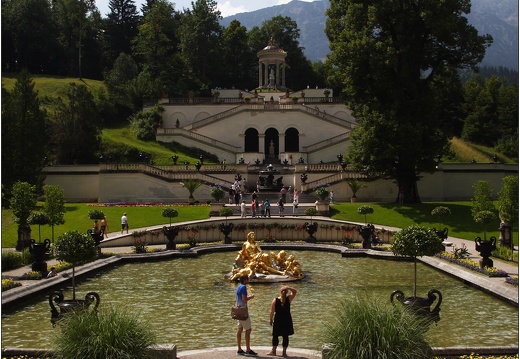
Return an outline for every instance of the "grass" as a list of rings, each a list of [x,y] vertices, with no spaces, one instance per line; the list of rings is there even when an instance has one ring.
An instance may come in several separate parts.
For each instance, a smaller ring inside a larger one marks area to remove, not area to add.
[[[385,227],[405,228],[413,224],[417,224],[438,229],[448,227],[450,236],[471,240],[478,236],[483,237],[482,227],[474,222],[471,216],[471,202],[430,202],[419,204],[400,205],[393,203],[344,203],[338,202],[331,207],[331,218],[339,220],[358,222],[364,223],[364,215],[357,214],[357,209],[364,204],[374,208],[374,213],[367,216],[367,221]],[[144,206],[116,206],[96,207],[83,203],[66,203],[65,224],[55,227],[55,239],[62,233],[74,230],[85,232],[92,227],[92,222],[88,217],[88,211],[94,209],[101,209],[107,217],[109,232],[120,232],[120,218],[125,211],[129,219],[130,231],[143,227],[169,224],[169,219],[162,217],[162,211],[166,205]],[[178,217],[171,218],[173,223],[209,218],[209,206],[205,205],[190,206],[185,204],[175,204],[171,206],[178,211]],[[15,247],[17,239],[17,226],[14,222],[10,211],[2,208],[2,248]],[[440,225],[431,214],[432,209],[441,205],[450,208],[452,214],[444,219]],[[47,226],[41,226],[41,238],[51,238],[51,228]],[[498,222],[495,228],[488,226],[488,236],[492,235],[498,237]],[[38,240],[38,226],[32,226],[32,237]],[[513,233],[515,245],[518,243],[518,231]]]
[[[106,128],[103,130],[102,137],[103,144],[107,146],[120,146],[122,145],[137,149],[142,152],[152,154],[154,163],[158,165],[170,165],[174,163],[171,158],[175,153],[178,157],[177,164],[182,164],[185,160],[192,164],[196,163],[199,159],[188,154],[182,153],[177,151],[173,151],[169,148],[159,142],[138,140],[128,125],[123,124],[116,127]]]
[[[446,159],[446,162],[464,162],[468,163],[474,160],[478,163],[486,163],[493,162],[493,156],[496,154],[498,157],[498,161],[504,163],[518,163],[518,161],[496,152],[493,148],[481,145],[473,144],[456,137],[453,137],[450,141],[451,145],[451,149],[455,155],[455,159]],[[445,160],[443,157],[443,161]]]
[[[121,227],[120,218],[126,211],[130,228],[129,233],[138,228],[159,225],[165,225],[169,224],[169,219],[162,217],[162,210],[166,207],[161,205],[144,207],[136,206],[118,206],[96,207],[90,206],[85,203],[66,203],[65,224],[55,227],[55,240],[60,234],[74,230],[84,233],[88,230],[92,228],[93,221],[88,218],[88,211],[94,209],[98,209],[102,210],[107,218],[109,233],[121,231]],[[172,218],[172,223],[209,218],[209,206],[205,205],[196,206],[182,205],[175,205],[173,206],[179,213],[178,217]],[[17,224],[15,223],[9,210],[2,209],[2,248],[15,247],[17,239]],[[41,226],[41,238],[52,238],[51,226]],[[38,225],[31,226],[32,232],[32,238],[38,240]],[[37,209],[41,211],[41,203]]]

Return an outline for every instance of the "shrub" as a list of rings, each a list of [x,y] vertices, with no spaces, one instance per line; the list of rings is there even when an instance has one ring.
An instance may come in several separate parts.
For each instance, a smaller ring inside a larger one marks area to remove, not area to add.
[[[42,273],[37,271],[33,271],[25,273],[19,278],[22,280],[38,280],[42,279]]]
[[[7,271],[13,269],[19,268],[29,263],[29,256],[24,256],[23,253],[12,251],[2,251],[1,258],[1,268],[2,272]]]
[[[170,224],[171,227],[171,218],[179,216],[178,215],[178,211],[173,208],[169,207],[165,207],[162,212],[162,216],[166,218],[169,218]]]
[[[114,359],[125,358],[151,358],[151,352],[147,348],[156,343],[155,335],[148,324],[135,315],[123,312],[113,308],[94,314],[88,311],[79,311],[65,317],[60,323],[61,329],[52,343],[58,359],[79,358],[102,359],[109,358]]]
[[[322,186],[315,190],[316,195],[318,196],[320,200],[324,200],[328,197],[330,193],[326,186]]]
[[[96,209],[97,210],[92,210],[88,211],[88,215],[89,219],[94,220],[100,220],[104,218],[105,216],[104,212]]]
[[[220,199],[224,198],[225,194],[225,191],[219,186],[214,186],[216,187],[212,187],[210,194],[215,201],[219,203]]]
[[[431,348],[425,340],[424,335],[428,329],[428,321],[420,319],[402,306],[392,306],[388,304],[381,304],[371,298],[356,298],[343,300],[337,309],[335,318],[325,324],[325,328],[322,341],[332,350],[326,356],[330,359],[368,359],[379,358],[394,359],[426,358],[431,357]]]
[[[358,213],[364,215],[365,219],[365,223],[367,223],[366,216],[368,214],[373,214],[374,210],[373,207],[365,205],[364,206],[360,206],[358,209]]]

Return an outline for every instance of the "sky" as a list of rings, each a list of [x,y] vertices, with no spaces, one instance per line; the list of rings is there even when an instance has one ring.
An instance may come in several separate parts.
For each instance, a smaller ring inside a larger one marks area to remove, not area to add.
[[[249,12],[264,8],[285,4],[292,0],[262,0],[258,1],[244,0],[226,0],[224,1],[217,1],[217,7],[223,17],[225,17],[239,13]],[[175,10],[192,9],[191,3],[196,1],[194,0],[169,0],[175,4]],[[102,16],[105,17],[109,12],[109,0],[96,0],[96,5]],[[134,0],[137,8],[139,11],[141,9],[141,5],[146,1],[143,0]],[[302,0],[308,2],[317,1],[315,0]]]

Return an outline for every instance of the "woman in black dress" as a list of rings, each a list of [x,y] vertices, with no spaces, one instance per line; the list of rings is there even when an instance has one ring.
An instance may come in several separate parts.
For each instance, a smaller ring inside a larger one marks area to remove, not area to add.
[[[282,336],[282,345],[283,349],[282,356],[287,356],[286,351],[289,344],[289,336],[294,334],[293,322],[290,310],[291,303],[294,299],[297,293],[297,290],[289,286],[283,286],[280,291],[280,296],[273,299],[271,304],[270,319],[270,324],[273,328],[272,335],[272,350],[266,355],[276,355],[277,347],[279,343],[279,336]]]

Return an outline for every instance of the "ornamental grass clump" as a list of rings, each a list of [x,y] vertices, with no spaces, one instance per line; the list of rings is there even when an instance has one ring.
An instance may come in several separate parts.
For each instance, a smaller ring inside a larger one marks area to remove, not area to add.
[[[420,319],[402,306],[393,306],[380,303],[370,298],[356,298],[343,300],[337,309],[334,318],[326,323],[322,340],[330,350],[325,357],[329,359],[371,359],[375,358],[398,359],[431,358],[431,349],[424,336],[428,328],[427,320]]]
[[[99,359],[112,358],[110,359],[153,358],[152,353],[149,347],[156,344],[156,337],[149,324],[144,321],[136,315],[112,308],[99,311],[97,314],[87,311],[77,311],[72,315],[68,315],[60,321],[60,328],[53,342],[53,346],[56,353],[56,358],[61,359],[80,358]]]

